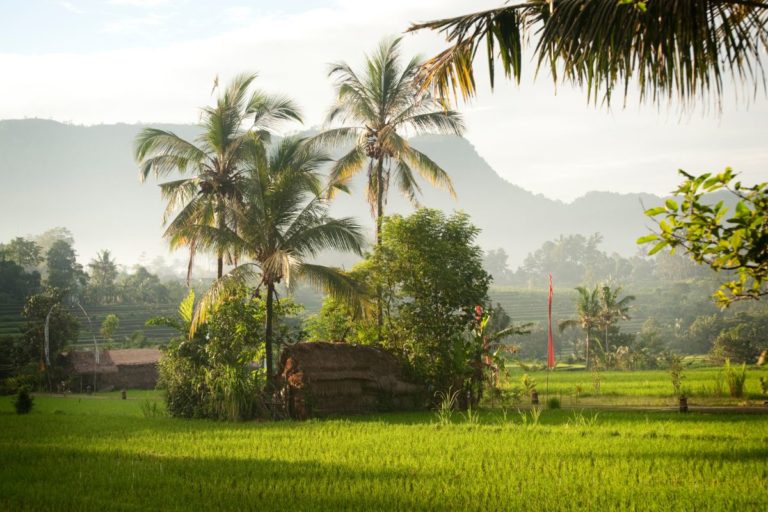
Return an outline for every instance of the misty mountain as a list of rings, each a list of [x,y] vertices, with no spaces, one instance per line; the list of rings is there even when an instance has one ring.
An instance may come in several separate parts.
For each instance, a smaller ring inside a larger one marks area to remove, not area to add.
[[[162,237],[161,215],[163,208],[156,179],[141,185],[132,153],[134,137],[143,126],[126,124],[87,126],[76,126],[45,120],[0,120],[0,242],[14,237],[40,233],[54,226],[66,226],[73,232],[80,259],[88,262],[99,249],[109,248],[121,263],[135,263],[143,253],[148,260],[157,255],[169,255]],[[482,230],[479,241],[484,249],[504,248],[510,256],[510,265],[514,267],[544,242],[560,235],[602,233],[604,250],[629,255],[636,251],[635,239],[645,233],[649,224],[643,213],[643,204],[649,207],[660,203],[661,198],[648,194],[622,194],[594,191],[568,204],[529,192],[503,179],[488,165],[466,139],[450,136],[424,136],[412,139],[413,145],[431,157],[452,176],[458,198],[454,199],[446,192],[422,183],[421,205],[448,211],[464,210]],[[362,176],[352,182],[350,196],[340,195],[332,207],[333,215],[354,216],[372,232],[373,222],[363,195]],[[392,186],[386,213],[408,213],[414,209]],[[173,131],[185,138],[193,138],[198,128],[191,125],[151,125]],[[514,148],[510,143],[510,158],[514,157]]]

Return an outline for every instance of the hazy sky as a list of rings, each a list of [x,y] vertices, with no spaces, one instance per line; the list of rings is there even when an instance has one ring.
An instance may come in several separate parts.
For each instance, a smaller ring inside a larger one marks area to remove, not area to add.
[[[1,0],[0,13],[0,119],[39,117],[81,124],[128,122],[197,122],[198,108],[210,102],[213,77],[220,74],[221,82],[242,71],[259,71],[261,89],[289,94],[303,106],[308,126],[320,124],[332,97],[332,87],[326,76],[328,62],[344,60],[354,65],[384,37],[402,32],[411,22],[443,17],[500,5],[504,1],[408,0],[370,1],[355,0],[247,1],[157,0]],[[692,172],[717,171],[729,164],[742,173],[744,182],[768,179],[768,103],[763,92],[748,104],[729,101],[720,115],[699,110],[681,117],[678,110],[638,105],[633,98],[625,110],[618,105],[611,110],[588,105],[583,91],[560,86],[557,91],[545,76],[533,82],[533,66],[528,65],[521,86],[505,83],[492,94],[484,86],[478,99],[460,107],[467,117],[467,137],[500,175],[523,188],[568,202],[589,190],[666,193],[675,187],[678,167]],[[444,46],[439,35],[405,35],[405,53],[433,54]]]

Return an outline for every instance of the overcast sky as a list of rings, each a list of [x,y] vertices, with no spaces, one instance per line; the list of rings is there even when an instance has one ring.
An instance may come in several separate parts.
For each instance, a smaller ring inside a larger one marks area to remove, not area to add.
[[[343,60],[355,65],[385,36],[401,33],[412,22],[444,17],[500,5],[504,1],[409,0],[367,1],[359,0],[241,1],[165,0],[2,0],[0,8],[0,119],[39,117],[80,124],[152,122],[195,123],[199,108],[210,102],[213,78],[219,74],[222,82],[242,71],[258,71],[260,88],[290,95],[303,106],[308,126],[319,125],[332,98],[332,85],[326,77],[328,63]],[[557,91],[545,76],[533,81],[533,66],[527,65],[522,85],[504,83],[492,94],[485,86],[472,104],[461,104],[469,128],[466,136],[499,174],[523,188],[568,202],[590,190],[667,193],[678,183],[677,168],[693,172],[716,171],[730,164],[748,183],[768,178],[768,104],[763,93],[749,103],[728,101],[721,115],[700,110],[681,116],[677,110],[638,105],[634,98],[625,110],[619,104],[611,110],[587,105],[585,92],[561,86]],[[438,34],[405,35],[405,53],[429,56],[444,46]]]

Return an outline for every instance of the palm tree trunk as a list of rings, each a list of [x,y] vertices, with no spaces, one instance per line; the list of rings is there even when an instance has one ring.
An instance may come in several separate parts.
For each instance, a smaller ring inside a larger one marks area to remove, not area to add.
[[[267,390],[271,390],[273,386],[273,305],[274,285],[271,283],[267,283],[266,313],[265,344],[266,358],[266,366]]]
[[[589,370],[590,363],[589,360],[589,355],[590,335],[590,331],[588,328],[586,331],[586,370]]]
[[[382,227],[384,206],[383,203],[384,194],[383,179],[383,159],[379,157],[376,171],[377,201],[376,210],[377,208],[376,221],[376,244],[379,249],[382,243]],[[383,291],[380,283],[377,287],[377,339],[378,343],[382,343],[383,317]]]

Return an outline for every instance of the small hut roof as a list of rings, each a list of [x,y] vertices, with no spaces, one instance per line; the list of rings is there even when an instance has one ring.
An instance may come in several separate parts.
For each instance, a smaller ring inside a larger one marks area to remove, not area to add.
[[[73,351],[66,355],[66,360],[76,374],[93,374],[116,373],[118,370],[117,366],[134,366],[150,364],[156,364],[159,360],[162,353],[157,349],[147,348],[149,349],[130,349],[108,350],[100,351],[99,364],[96,364],[94,351]]]
[[[137,365],[154,364],[158,362],[162,354],[161,351],[155,348],[143,348],[141,349],[133,349],[111,350],[106,351],[113,364],[117,366],[130,366]]]
[[[292,374],[301,373],[305,379],[320,380],[367,379],[377,380],[382,376],[394,376],[399,377],[401,373],[401,365],[395,356],[381,348],[370,346],[341,343],[312,342],[299,344],[285,347],[282,353],[280,365],[284,377],[288,377]]]

